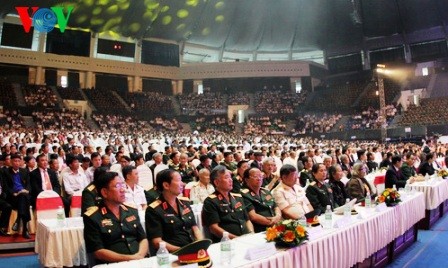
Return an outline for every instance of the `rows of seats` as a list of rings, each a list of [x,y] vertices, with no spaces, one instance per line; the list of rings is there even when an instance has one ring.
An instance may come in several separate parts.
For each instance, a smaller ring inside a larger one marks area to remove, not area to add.
[[[245,124],[244,129],[244,133],[249,135],[254,134],[270,134],[282,132],[286,132],[286,121],[285,117],[280,116],[275,118],[271,116],[250,116]]]
[[[175,118],[171,119],[164,118],[160,116],[154,118],[149,121],[149,125],[154,129],[158,131],[172,131],[181,130],[182,128],[182,126]]]
[[[24,121],[22,117],[18,111],[14,109],[5,109],[2,113],[0,110],[0,125],[2,128],[9,129],[13,129],[15,130],[20,129],[25,127]]]
[[[44,110],[37,110],[32,112],[32,116],[35,123],[39,129],[52,130],[59,130],[64,129],[76,131],[82,131],[86,130],[86,124],[84,118],[75,110],[68,110],[64,109],[60,110],[56,109],[51,110],[48,109]]]
[[[59,108],[57,96],[56,95],[51,88],[43,85],[28,85],[23,88],[24,98],[26,103],[28,107],[54,108]]]
[[[119,91],[121,92],[117,92],[129,106],[132,110],[132,111],[140,114],[155,113],[168,113],[173,110],[171,98],[170,97],[157,92],[137,92],[133,93],[125,92]]]
[[[179,95],[178,98],[182,112],[182,114],[187,115],[213,115],[217,113],[216,110],[221,110],[225,109],[223,105],[223,95],[219,92],[205,92],[202,94],[193,93],[186,95]]]
[[[4,107],[17,107],[17,101],[13,88],[12,84],[6,79],[1,77],[0,82],[0,105]]]
[[[322,133],[326,133],[331,132],[336,125],[338,121],[342,118],[342,114],[326,114],[328,113],[320,114],[312,114],[308,113],[301,116],[297,117],[294,132],[299,134]]]
[[[295,112],[296,108],[300,106],[306,99],[306,90],[302,93],[297,93],[287,92],[278,90],[276,91],[260,91],[255,94],[255,110],[257,113],[278,114],[291,114]]]
[[[397,124],[401,126],[418,125],[429,125],[446,124],[448,121],[448,115],[445,111],[448,106],[448,97],[443,98],[431,99],[422,99],[419,107],[412,104],[408,107],[407,111],[405,111],[402,118]]]
[[[231,120],[230,122],[226,116],[213,116],[211,117],[198,117],[195,121],[190,123],[190,126],[193,131],[203,132],[207,132],[207,133],[211,132],[216,131],[227,133],[233,132],[235,129],[235,125]]]
[[[58,93],[62,99],[73,100],[84,100],[84,98],[80,91],[80,89],[74,88],[70,88],[68,87],[66,88],[58,86],[57,89]]]
[[[380,110],[372,107],[368,107],[368,108],[364,110],[357,114],[352,115],[347,123],[347,129],[357,130],[359,129],[363,130],[368,129],[377,129],[381,128],[384,123],[384,119],[381,115]],[[397,113],[397,108],[393,105],[387,105],[385,108],[386,124],[390,124],[390,123],[394,118]]]
[[[112,94],[111,95],[111,90],[98,88],[93,89],[83,89],[84,92],[99,113],[114,114],[118,114],[122,115],[128,113],[124,105]]]
[[[114,132],[118,131],[126,133],[131,133],[141,131],[150,131],[153,129],[149,125],[147,121],[137,120],[133,117],[129,115],[109,114],[97,113],[93,113],[92,118],[97,125],[99,126],[102,131],[109,131]]]

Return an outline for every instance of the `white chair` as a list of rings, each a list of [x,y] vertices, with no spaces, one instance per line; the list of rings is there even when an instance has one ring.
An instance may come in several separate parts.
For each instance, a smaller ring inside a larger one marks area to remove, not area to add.
[[[43,219],[47,219],[56,218],[57,216],[57,211],[60,206],[64,207],[63,206],[62,200],[60,196],[55,192],[51,190],[45,190],[40,193],[37,197],[36,204],[36,216],[37,220]]]
[[[168,166],[164,164],[159,164],[161,165],[157,165],[154,170],[154,177],[157,178],[158,171],[159,172],[161,171],[169,168]]]
[[[82,190],[78,190],[80,191],[73,192],[75,193],[72,195],[70,207],[70,217],[79,217],[81,216],[81,212],[82,194]]]
[[[148,166],[144,165],[139,165],[141,166],[137,166],[138,175],[139,179],[139,185],[141,186],[146,190],[152,189],[154,185],[153,186],[153,181],[152,172],[149,168]]]
[[[183,196],[188,197],[186,198],[190,198],[190,192],[192,188],[196,183],[197,185],[197,182],[193,181],[188,183],[187,183],[184,188],[183,192]]]

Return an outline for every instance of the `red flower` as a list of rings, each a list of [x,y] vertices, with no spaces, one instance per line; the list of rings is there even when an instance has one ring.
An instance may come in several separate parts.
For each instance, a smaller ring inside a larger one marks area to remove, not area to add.
[[[293,242],[295,238],[294,232],[290,230],[287,230],[283,235],[283,240],[286,242]]]
[[[281,233],[285,231],[286,230],[286,226],[284,225],[280,225],[276,226],[277,231]]]

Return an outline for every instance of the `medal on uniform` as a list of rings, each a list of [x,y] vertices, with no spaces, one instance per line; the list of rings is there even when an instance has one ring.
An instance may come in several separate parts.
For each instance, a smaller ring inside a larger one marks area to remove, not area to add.
[[[113,226],[112,220],[110,219],[103,219],[101,222],[102,227],[109,226]]]
[[[127,223],[128,222],[130,222],[136,220],[136,217],[133,215],[126,218]]]
[[[242,206],[242,203],[241,202],[237,202],[235,205],[235,209],[236,209]]]

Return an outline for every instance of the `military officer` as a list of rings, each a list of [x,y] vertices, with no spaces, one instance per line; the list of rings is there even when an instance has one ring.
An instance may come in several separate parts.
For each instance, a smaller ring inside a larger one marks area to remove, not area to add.
[[[86,212],[89,208],[94,207],[99,205],[101,200],[102,200],[101,195],[99,194],[95,185],[95,181],[98,180],[98,177],[105,174],[106,173],[108,169],[105,167],[102,167],[95,169],[93,177],[93,182],[86,186],[82,192],[81,212],[82,214]]]
[[[334,203],[333,196],[331,188],[325,181],[327,175],[327,171],[325,165],[321,164],[314,164],[312,168],[312,181],[309,186],[306,190],[306,195],[315,211],[316,215],[319,215],[325,212],[327,205],[330,205],[332,209],[335,208]]]
[[[222,165],[226,167],[233,175],[236,170],[237,170],[237,165],[234,161],[234,159],[233,152],[229,151],[225,151],[223,155],[224,155],[224,160],[220,162],[220,165]]]
[[[245,183],[241,193],[244,199],[246,210],[253,225],[255,232],[261,232],[266,230],[266,227],[271,226],[277,223],[281,220],[281,211],[277,206],[271,193],[269,190],[261,187],[263,180],[262,172],[256,168],[250,168],[244,172],[244,181]]]
[[[95,184],[96,188],[101,195],[103,199],[99,206],[91,208],[85,212],[83,216],[84,226],[84,236],[87,252],[92,253],[96,261],[96,264],[118,262],[145,258],[148,253],[148,243],[145,232],[142,225],[141,225],[137,209],[123,204],[125,197],[125,189],[126,185],[116,172],[108,172],[99,177]]]
[[[197,226],[193,211],[190,206],[189,198],[177,197],[182,193],[184,185],[178,172],[171,169],[161,171],[157,175],[156,182],[157,188],[160,192],[160,196],[148,206],[145,217],[146,223],[147,236],[152,246],[151,250],[155,252],[159,247],[160,241],[165,241],[168,251],[173,252],[194,241],[202,239],[202,234]]]
[[[312,181],[311,171],[313,164],[313,159],[308,156],[303,156],[302,160],[304,165],[304,167],[300,173],[300,178],[299,178],[301,187],[305,187],[307,183]]]
[[[276,166],[275,161],[274,159],[269,157],[270,158],[265,158],[262,163],[263,178],[264,178],[262,182],[262,186],[270,191],[276,187],[279,183],[280,182],[279,178],[280,177],[273,173],[276,171]]]
[[[202,220],[205,227],[208,227],[211,237],[214,242],[219,242],[222,237],[224,231],[229,232],[229,237],[232,239],[239,236],[253,232],[253,226],[244,207],[244,201],[241,195],[242,194],[230,193],[233,187],[231,173],[223,165],[217,165],[212,171],[210,176],[216,190],[215,193],[205,199],[202,214]]]

